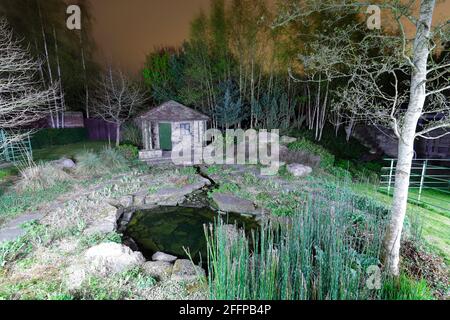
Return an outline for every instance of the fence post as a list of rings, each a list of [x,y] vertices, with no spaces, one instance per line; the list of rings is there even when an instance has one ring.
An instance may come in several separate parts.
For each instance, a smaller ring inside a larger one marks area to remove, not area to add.
[[[421,197],[421,195],[423,187],[424,179],[428,160],[424,160],[422,170],[420,184],[418,196],[418,199],[416,200],[420,201]]]
[[[389,175],[389,179],[388,188],[387,191],[389,197],[390,194],[390,190],[391,186],[392,178],[394,163],[394,159],[391,159],[390,170]]]

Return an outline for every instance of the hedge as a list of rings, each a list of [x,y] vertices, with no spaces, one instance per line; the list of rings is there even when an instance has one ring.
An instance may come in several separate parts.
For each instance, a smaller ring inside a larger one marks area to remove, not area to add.
[[[32,136],[31,141],[32,147],[36,149],[54,145],[62,145],[74,143],[81,142],[88,140],[88,134],[86,128],[67,128],[61,129],[51,128],[47,128],[38,131]]]

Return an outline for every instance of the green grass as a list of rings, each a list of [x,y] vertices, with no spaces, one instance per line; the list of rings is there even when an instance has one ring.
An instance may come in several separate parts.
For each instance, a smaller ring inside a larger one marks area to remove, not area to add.
[[[383,282],[382,293],[382,299],[387,300],[433,300],[434,298],[425,280],[416,281],[412,279],[408,278],[408,276],[402,273],[398,279],[387,279]]]
[[[42,148],[33,150],[33,158],[35,162],[43,162],[55,160],[62,158],[62,157],[75,158],[76,155],[84,151],[88,150],[97,151],[101,151],[106,146],[108,146],[108,143],[103,141],[90,141],[86,142],[82,142],[64,145],[59,145]],[[0,168],[0,183],[11,177],[15,176],[19,173],[17,168],[13,166],[8,166],[10,167]]]
[[[62,182],[43,190],[36,190],[38,191],[28,190],[23,192],[19,195],[14,190],[0,195],[0,224],[13,217],[25,212],[37,209],[41,204],[52,201],[60,195],[65,193],[71,190],[71,184],[67,182]]]
[[[88,150],[97,151],[101,151],[109,143],[102,141],[91,141],[87,142],[83,142],[71,144],[54,146],[38,149],[33,150],[33,157],[35,162],[42,161],[48,161],[55,160],[59,159],[63,157],[73,158],[84,151]]]
[[[431,189],[426,189],[422,190],[420,202],[417,201],[418,197],[419,191],[418,189],[410,189],[409,194],[409,202],[413,203],[428,209],[436,211],[450,218],[450,193],[446,193],[442,191]]]
[[[2,168],[0,170],[0,182],[3,180],[7,179],[7,178],[18,174],[18,170],[16,167],[12,166],[8,167]]]
[[[409,203],[408,206],[407,217],[412,218],[416,216],[420,219],[422,226],[423,236],[425,240],[433,249],[437,253],[444,258],[445,262],[450,266],[450,218],[447,213],[444,213],[428,208]],[[366,184],[353,184],[352,187],[356,192],[369,196],[388,205],[392,204],[392,197],[378,191],[377,186]]]

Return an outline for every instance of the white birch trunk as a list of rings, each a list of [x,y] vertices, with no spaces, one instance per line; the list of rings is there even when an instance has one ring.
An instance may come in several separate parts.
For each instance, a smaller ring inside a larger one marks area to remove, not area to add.
[[[413,64],[410,89],[410,100],[403,124],[399,133],[400,135],[398,147],[398,162],[396,168],[395,186],[391,217],[384,240],[384,251],[382,256],[385,268],[388,273],[395,276],[399,276],[400,245],[402,230],[406,212],[411,166],[414,153],[414,142],[417,124],[422,112],[426,96],[425,85],[427,70],[427,62],[429,55],[429,38],[435,0],[421,0],[420,15],[417,25],[417,29],[414,44],[414,51]]]

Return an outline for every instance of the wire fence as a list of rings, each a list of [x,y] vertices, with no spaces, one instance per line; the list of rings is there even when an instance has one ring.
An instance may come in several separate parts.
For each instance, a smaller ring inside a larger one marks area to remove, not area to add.
[[[32,159],[32,149],[30,136],[26,135],[23,139],[16,141],[12,142],[8,142],[8,134],[4,130],[0,130],[0,163],[13,163],[15,164],[23,162],[28,159]]]
[[[444,211],[450,212],[450,159],[414,159],[412,164],[408,198],[410,202],[426,205]],[[395,183],[395,174],[397,159],[385,159],[387,166],[382,168],[380,183],[380,191],[392,196]]]

